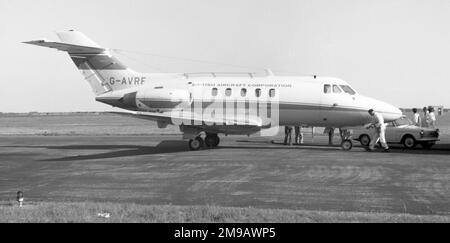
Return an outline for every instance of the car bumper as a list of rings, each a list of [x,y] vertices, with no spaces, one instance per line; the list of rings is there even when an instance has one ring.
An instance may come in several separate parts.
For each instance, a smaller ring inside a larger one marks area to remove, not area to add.
[[[441,140],[437,138],[436,138],[420,138],[415,141],[420,142],[436,142]]]

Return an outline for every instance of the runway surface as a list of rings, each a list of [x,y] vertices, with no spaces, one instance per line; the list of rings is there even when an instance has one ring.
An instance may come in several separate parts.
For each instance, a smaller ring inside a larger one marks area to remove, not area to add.
[[[180,141],[178,136],[19,136],[0,137],[0,201],[13,200],[17,190],[23,190],[27,200],[42,201],[96,201],[129,202],[148,204],[196,205],[211,205],[289,209],[367,212],[381,212],[450,215],[450,147],[442,144],[430,151],[394,148],[391,153],[368,153],[357,147],[352,152],[343,152],[339,148],[316,145],[287,147],[259,139],[253,140],[246,137],[233,137],[222,139],[221,148],[192,152],[188,150],[186,142]]]

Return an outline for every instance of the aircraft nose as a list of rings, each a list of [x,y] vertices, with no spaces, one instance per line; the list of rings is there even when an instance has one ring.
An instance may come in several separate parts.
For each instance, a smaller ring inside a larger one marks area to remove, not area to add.
[[[384,119],[387,121],[393,121],[398,119],[402,117],[403,115],[402,111],[398,108],[392,105],[388,104],[384,111],[382,111]]]
[[[373,109],[377,112],[381,113],[386,122],[388,122],[396,120],[402,117],[403,115],[402,111],[398,108],[390,104],[374,99],[367,97],[366,96],[364,100],[368,109]]]

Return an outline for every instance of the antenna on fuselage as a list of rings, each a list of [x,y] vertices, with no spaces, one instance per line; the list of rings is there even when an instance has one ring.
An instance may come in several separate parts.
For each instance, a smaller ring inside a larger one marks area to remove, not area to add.
[[[270,69],[265,69],[266,75],[269,76],[274,76],[274,74],[272,70]]]

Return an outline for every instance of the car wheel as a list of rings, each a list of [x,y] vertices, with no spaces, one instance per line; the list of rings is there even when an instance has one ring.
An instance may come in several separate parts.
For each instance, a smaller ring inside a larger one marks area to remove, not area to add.
[[[365,146],[369,146],[370,144],[371,139],[370,138],[368,135],[364,134],[362,135],[361,135],[359,139],[361,144],[361,145]]]
[[[415,138],[409,135],[407,136],[405,136],[403,140],[403,144],[405,148],[410,149],[415,148],[417,144]]]

